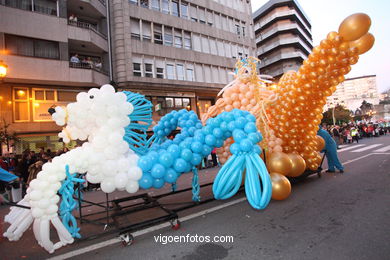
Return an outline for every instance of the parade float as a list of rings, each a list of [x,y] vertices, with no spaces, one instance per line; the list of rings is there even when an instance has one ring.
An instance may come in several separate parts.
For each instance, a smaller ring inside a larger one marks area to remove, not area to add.
[[[30,184],[25,197],[5,216],[5,221],[11,224],[4,234],[10,241],[17,241],[31,225],[37,242],[50,253],[80,237],[77,221],[71,212],[75,209],[74,186],[85,181],[79,176],[83,174],[88,182],[99,184],[103,192],[110,193],[116,190],[134,193],[141,189],[147,190],[151,188],[159,189],[168,184],[174,185],[181,175],[192,172],[193,201],[199,201],[199,191],[197,167],[213,148],[218,148],[219,160],[223,165],[215,177],[212,189],[215,199],[226,199],[235,195],[243,184],[248,202],[254,209],[264,209],[272,198],[279,200],[287,198],[292,190],[288,178],[302,175],[306,169],[317,170],[321,161],[319,152],[324,146],[324,141],[316,135],[326,98],[334,92],[337,85],[344,80],[344,76],[358,60],[359,55],[369,50],[374,42],[374,37],[368,32],[371,21],[366,14],[355,14],[345,19],[337,32],[331,32],[313,51],[297,72],[289,72],[282,76],[278,83],[272,84],[258,75],[255,58],[249,58],[238,62],[234,80],[219,92],[222,96],[200,121],[195,112],[186,110],[174,111],[162,117],[160,122],[153,129],[154,135],[147,139],[147,133],[152,121],[152,104],[140,94],[125,91],[117,92],[110,84],[77,95],[77,102],[50,110],[53,120],[64,128],[59,135],[65,143],[71,140],[84,141],[83,145],[64,154],[43,165],[42,170]],[[54,244],[50,238],[50,227],[52,223],[60,240]],[[182,131],[172,140],[167,139],[168,135],[179,127]],[[266,159],[266,165],[260,156]]]

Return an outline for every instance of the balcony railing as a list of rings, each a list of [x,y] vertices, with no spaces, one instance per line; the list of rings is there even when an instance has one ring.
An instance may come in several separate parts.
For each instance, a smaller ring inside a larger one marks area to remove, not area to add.
[[[98,0],[99,2],[105,6],[106,6],[106,1],[104,0]]]
[[[106,40],[107,40],[107,36],[102,33],[99,30],[98,32],[97,26],[89,23],[77,21],[72,21],[68,20],[68,25],[69,25],[73,26],[90,30],[94,32]]]
[[[101,65],[92,64],[88,63],[81,62],[75,63],[77,62],[69,62],[69,66],[70,68],[83,69],[88,69],[96,71],[101,73],[105,75],[108,75],[108,72],[103,69]]]

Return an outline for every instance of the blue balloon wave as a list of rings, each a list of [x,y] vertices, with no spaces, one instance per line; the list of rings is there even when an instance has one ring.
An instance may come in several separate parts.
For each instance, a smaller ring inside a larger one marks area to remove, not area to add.
[[[194,111],[183,110],[173,111],[161,118],[160,122],[153,128],[154,134],[151,139],[152,144],[148,152],[139,158],[138,165],[144,173],[139,181],[140,188],[145,189],[154,188],[158,189],[163,187],[166,183],[175,184],[177,179],[183,174],[192,171],[201,163],[202,159],[209,155],[214,148],[223,147],[224,140],[232,136],[235,142],[231,145],[230,150],[233,155],[220,170],[213,183],[213,192],[216,199],[226,199],[236,194],[242,182],[243,172],[246,171],[245,184],[246,195],[250,204],[257,209],[262,209],[266,207],[271,199],[272,185],[268,172],[260,156],[261,150],[257,143],[261,141],[262,137],[255,124],[256,118],[247,111],[234,109],[230,112],[223,112],[216,117],[208,119],[204,127]],[[172,140],[165,138],[177,127],[181,128],[181,132]]]

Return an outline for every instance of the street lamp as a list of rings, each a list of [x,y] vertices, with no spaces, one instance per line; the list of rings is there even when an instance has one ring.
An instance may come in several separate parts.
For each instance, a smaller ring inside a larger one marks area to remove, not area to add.
[[[1,59],[0,61],[0,79],[3,80],[3,78],[7,75],[7,71],[8,67]]]

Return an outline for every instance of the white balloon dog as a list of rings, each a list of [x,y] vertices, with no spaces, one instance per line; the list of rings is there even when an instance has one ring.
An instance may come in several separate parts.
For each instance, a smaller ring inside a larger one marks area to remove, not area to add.
[[[72,243],[74,239],[59,219],[57,205],[60,199],[57,193],[61,186],[61,182],[66,178],[65,166],[69,165],[70,173],[86,173],[87,180],[92,183],[101,183],[101,189],[108,194],[116,189],[134,193],[139,190],[138,181],[142,176],[142,171],[137,165],[138,157],[130,148],[127,142],[123,140],[125,129],[130,123],[129,115],[133,113],[134,107],[127,99],[126,93],[116,92],[111,85],[104,85],[99,90],[95,88],[77,95],[77,102],[68,104],[66,108],[56,107],[52,118],[59,125],[67,125],[59,135],[66,143],[72,140],[88,140],[83,145],[55,158],[51,162],[44,164],[36,179],[31,182],[26,195],[18,204],[24,206],[31,207],[31,209],[12,207],[10,212],[5,218],[11,225],[3,235],[11,241],[17,241],[33,222],[33,231],[38,243],[50,253],[64,245]],[[50,222],[54,226],[61,240],[54,244],[50,239]]]

